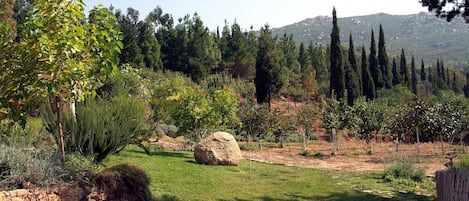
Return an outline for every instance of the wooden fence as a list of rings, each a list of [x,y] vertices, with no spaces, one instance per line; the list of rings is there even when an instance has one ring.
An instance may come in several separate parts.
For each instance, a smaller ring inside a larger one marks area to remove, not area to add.
[[[452,168],[445,171],[440,171],[436,172],[437,201],[469,201],[469,169],[460,169]]]

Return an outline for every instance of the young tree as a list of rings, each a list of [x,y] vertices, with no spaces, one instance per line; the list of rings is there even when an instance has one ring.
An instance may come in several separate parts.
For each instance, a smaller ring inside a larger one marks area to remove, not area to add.
[[[384,126],[383,122],[385,122],[387,117],[386,108],[387,106],[380,105],[372,102],[366,102],[365,100],[361,100],[356,103],[352,109],[352,113],[355,117],[356,121],[354,126],[357,128],[359,137],[366,140],[369,146],[368,154],[373,154],[373,147],[372,143],[374,138],[377,137],[372,132],[376,132],[377,135],[381,131]]]
[[[376,91],[374,82],[369,69],[367,59],[366,52],[364,47],[362,47],[361,68],[362,68],[361,73],[362,71],[362,81],[363,95],[366,96],[367,100],[373,100],[376,96]]]
[[[336,11],[335,6],[333,9],[333,25],[331,34],[330,53],[330,88],[329,92],[332,98],[335,95],[338,100],[342,100],[345,96],[345,74],[344,67],[341,50],[340,35],[340,31],[337,20]]]
[[[318,110],[314,105],[310,103],[307,103],[300,106],[296,107],[297,111],[296,116],[296,120],[298,124],[297,128],[302,137],[302,150],[303,152],[307,151],[308,137],[309,135],[310,137],[314,128],[314,122],[317,118]]]
[[[256,75],[255,79],[256,91],[257,102],[260,104],[264,103],[268,103],[270,109],[270,105],[273,94],[279,91],[283,84],[281,81],[281,68],[279,64],[279,56],[277,50],[275,46],[275,41],[272,37],[271,31],[268,25],[265,25],[261,30],[260,35],[258,41],[258,52],[256,66]]]
[[[414,56],[412,56],[411,65],[411,88],[413,93],[416,94],[417,94],[417,77],[416,72],[415,61]]]
[[[28,18],[24,25],[26,30],[21,42],[18,45],[17,59],[9,60],[15,67],[3,72],[2,78],[8,77],[8,81],[1,80],[1,83],[12,83],[24,81],[22,77],[26,77],[31,80],[26,82],[23,89],[7,88],[3,88],[1,93],[9,96],[25,90],[30,91],[24,95],[24,99],[41,96],[52,98],[57,116],[57,122],[59,145],[59,149],[62,155],[61,161],[65,165],[65,158],[62,129],[60,114],[60,101],[71,103],[83,100],[87,96],[93,93],[99,83],[117,72],[117,56],[122,45],[119,40],[119,33],[114,28],[116,18],[102,7],[93,9],[90,13],[90,19],[88,23],[84,13],[84,3],[58,0],[35,0],[33,18]],[[15,76],[18,72],[25,75],[19,77]]]
[[[330,132],[331,138],[333,142],[333,146],[332,155],[336,155],[339,148],[339,137],[337,134],[337,130],[343,129],[348,126],[348,119],[347,119],[350,115],[350,107],[343,102],[339,102],[338,100],[331,98],[327,104],[323,106],[324,110],[322,113],[322,123],[324,128],[326,128],[326,132]]]
[[[383,76],[382,78],[382,73],[378,65],[378,59],[376,55],[377,54],[376,49],[376,44],[374,35],[374,31],[372,29],[371,34],[371,40],[370,49],[369,58],[368,62],[371,75],[373,79],[376,89],[379,89],[383,87],[384,85]]]
[[[390,69],[389,64],[388,57],[385,44],[385,37],[383,29],[381,23],[380,25],[379,35],[378,48],[378,63],[380,71],[381,71],[384,83],[384,87],[388,88],[389,89],[393,86],[392,83],[392,73]]]

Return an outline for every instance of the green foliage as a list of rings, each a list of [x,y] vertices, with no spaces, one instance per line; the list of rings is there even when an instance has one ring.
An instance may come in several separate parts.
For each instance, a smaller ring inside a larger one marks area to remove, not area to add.
[[[238,131],[241,135],[245,136],[248,142],[250,142],[252,137],[255,137],[259,139],[264,139],[267,135],[271,128],[269,122],[271,118],[271,113],[269,110],[267,105],[261,105],[257,107],[249,104],[241,107],[238,111],[238,115],[240,119],[241,125]]]
[[[329,94],[330,96],[339,100],[343,99],[345,96],[345,88],[346,90],[345,81],[345,74],[344,65],[342,57],[340,38],[340,32],[339,27],[337,21],[336,10],[334,6],[333,11],[333,21],[332,19],[333,26],[331,34],[330,51],[330,87]]]
[[[143,169],[133,165],[125,164],[121,164],[104,169],[95,179],[99,189],[105,189],[108,193],[112,193],[118,195],[121,199],[132,200],[138,200],[142,201],[151,200],[151,193],[149,188],[150,184],[150,179]],[[125,197],[130,195],[136,197]]]
[[[367,99],[368,100],[373,100],[376,96],[376,89],[374,81],[370,71],[370,68],[368,64],[366,53],[364,46],[362,46],[361,65],[361,73],[362,84],[363,94]]]
[[[380,89],[380,88],[384,87],[383,73],[382,72],[378,63],[377,53],[376,46],[375,38],[373,29],[372,28],[371,37],[370,52],[368,61],[369,65],[370,72],[374,82],[376,89]]]
[[[268,25],[266,25],[261,29],[261,33],[258,39],[258,51],[256,65],[256,75],[255,79],[256,93],[257,102],[260,104],[266,103],[270,104],[274,94],[276,94],[280,90],[284,83],[282,82],[281,77],[282,69],[279,62],[279,55],[278,51],[276,47],[276,41],[272,36],[271,31]]]
[[[2,189],[10,190],[13,189],[22,188],[29,183],[34,186],[45,186],[49,183],[55,182],[59,179],[59,175],[62,173],[56,155],[52,153],[47,153],[36,150],[29,147],[28,149],[2,144],[0,144],[0,163],[2,167],[0,185]]]
[[[453,167],[463,169],[469,169],[469,155],[465,154],[466,155],[462,155],[458,156],[457,160],[454,162]]]
[[[389,167],[385,169],[381,176],[384,181],[388,182],[401,184],[408,185],[417,185],[417,184],[413,182],[421,182],[425,180],[425,171],[422,169],[416,169],[409,163],[401,162]]]
[[[118,96],[109,100],[88,98],[85,102],[77,104],[76,113],[76,117],[73,117],[70,111],[65,111],[62,116],[65,144],[65,151],[72,153],[78,153],[87,156],[93,157],[96,162],[101,161],[109,155],[119,151],[129,144],[147,140],[151,134],[147,123],[146,104],[142,101],[136,98],[125,96]],[[56,118],[51,108],[46,105],[43,116],[46,129],[57,137]]]

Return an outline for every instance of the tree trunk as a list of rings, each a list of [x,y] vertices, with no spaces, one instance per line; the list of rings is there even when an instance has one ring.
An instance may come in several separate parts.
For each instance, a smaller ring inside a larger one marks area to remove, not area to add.
[[[400,141],[398,137],[396,141],[396,145],[395,152],[398,153],[399,151],[399,147]]]
[[[463,140],[464,136],[465,135],[461,135],[460,140],[460,142],[463,154],[467,153],[465,151],[465,145]]]
[[[249,145],[251,141],[251,136],[249,133],[247,136],[247,144]]]
[[[332,134],[333,146],[332,155],[337,155],[338,145],[338,141],[336,131],[336,129],[334,128],[331,129]]]
[[[306,134],[304,131],[302,134],[302,151],[305,152],[306,152],[307,147],[306,143],[307,145],[306,141],[307,139],[306,138]]]
[[[441,134],[440,137],[441,148],[443,156],[445,155],[445,149],[444,144],[443,137]]]
[[[60,97],[58,94],[55,98],[55,103],[57,121],[57,125],[59,137],[59,149],[61,156],[61,162],[64,167],[65,165],[65,157],[64,142],[62,125],[61,121],[60,112]]]
[[[373,153],[372,138],[371,138],[367,141],[369,141],[369,149],[368,154],[370,155],[374,154]]]
[[[262,139],[259,139],[259,149],[262,150],[263,148],[262,143]]]
[[[419,131],[420,133],[419,128],[420,127],[416,126],[416,142],[417,140],[416,145],[417,158],[418,157],[420,157],[420,151],[419,146],[420,142],[419,137]]]

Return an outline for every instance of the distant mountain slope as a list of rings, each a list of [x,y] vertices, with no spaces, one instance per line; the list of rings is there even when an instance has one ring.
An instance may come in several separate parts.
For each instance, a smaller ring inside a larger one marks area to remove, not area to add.
[[[456,19],[449,23],[444,20],[436,18],[432,13],[422,13],[411,15],[390,15],[381,13],[372,15],[341,18],[338,19],[340,29],[342,45],[348,46],[348,36],[351,30],[353,35],[355,47],[358,48],[363,45],[369,50],[371,31],[374,28],[376,41],[378,41],[379,28],[379,24],[382,23],[385,34],[386,45],[389,54],[398,55],[403,47],[410,62],[411,55],[415,55],[417,61],[423,58],[427,64],[435,62],[437,58],[442,58],[446,61],[453,61],[461,66],[469,63],[469,24],[465,24],[462,19]],[[307,44],[312,41],[316,44],[322,44],[326,46],[330,43],[330,35],[332,24],[332,17],[319,16],[314,18],[310,18],[294,24],[279,28],[273,29],[273,34],[282,35],[285,33],[294,35],[295,39],[299,42],[303,42]]]

